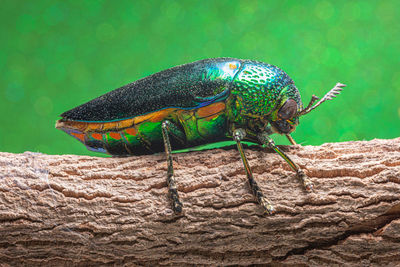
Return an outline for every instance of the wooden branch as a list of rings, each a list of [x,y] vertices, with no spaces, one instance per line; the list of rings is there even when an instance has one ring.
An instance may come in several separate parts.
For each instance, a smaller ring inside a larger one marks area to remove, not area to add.
[[[302,146],[282,147],[315,183],[315,190],[312,194],[304,191],[287,164],[270,150],[254,147],[245,149],[256,180],[264,192],[275,205],[277,212],[275,216],[264,216],[251,193],[237,149],[219,149],[174,155],[175,174],[181,199],[184,205],[184,215],[177,216],[172,213],[167,195],[166,178],[166,163],[164,154],[126,158],[102,158],[69,155],[55,156],[28,152],[21,154],[0,153],[0,264],[18,265],[87,266],[112,265],[226,265],[273,264],[322,265],[400,265],[400,138],[390,140],[375,140],[364,142],[331,143],[320,146]]]

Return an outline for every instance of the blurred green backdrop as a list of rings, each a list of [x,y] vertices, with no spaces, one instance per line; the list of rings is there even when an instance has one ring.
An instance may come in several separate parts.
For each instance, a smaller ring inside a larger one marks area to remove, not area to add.
[[[59,114],[113,89],[163,69],[201,59],[221,56],[259,60],[279,66],[289,74],[301,92],[303,100],[307,104],[312,94],[322,95],[339,81],[349,85],[335,101],[330,101],[303,118],[293,135],[297,142],[307,145],[317,145],[327,142],[399,137],[400,133],[400,30],[399,25],[400,9],[398,0],[386,1],[234,1],[230,0],[208,1],[41,1],[22,1],[2,0],[0,14],[0,100],[0,151],[16,152],[33,151],[54,154],[76,154],[99,155],[88,151],[83,145],[53,127]],[[277,143],[287,144],[287,140],[277,137]]]

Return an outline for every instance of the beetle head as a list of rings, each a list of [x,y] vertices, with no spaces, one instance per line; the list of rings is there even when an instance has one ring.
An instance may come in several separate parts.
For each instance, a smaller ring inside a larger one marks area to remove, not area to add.
[[[295,85],[291,84],[282,89],[282,90],[276,107],[272,113],[271,113],[269,121],[272,127],[273,132],[281,134],[289,134],[294,131],[299,122],[298,118],[298,114],[301,109],[302,111],[302,105],[300,95]]]
[[[294,131],[299,122],[299,117],[308,113],[314,109],[327,100],[331,100],[337,96],[343,89],[346,85],[345,84],[337,83],[326,95],[314,105],[314,104],[319,98],[313,95],[309,103],[306,108],[303,108],[299,93],[296,87],[292,84],[291,84],[282,90],[280,96],[281,101],[278,103],[280,103],[272,114],[270,122],[272,126],[272,130],[277,133],[284,134],[289,134]]]
[[[299,122],[298,117],[295,116],[297,112],[297,103],[292,99],[287,99],[277,112],[276,115],[276,120],[272,121],[271,124],[276,133],[283,134],[289,134],[294,131]]]

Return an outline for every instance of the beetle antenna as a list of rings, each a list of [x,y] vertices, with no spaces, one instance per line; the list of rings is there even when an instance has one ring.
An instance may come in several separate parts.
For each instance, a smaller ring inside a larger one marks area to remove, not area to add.
[[[325,96],[314,105],[313,104],[315,101],[319,99],[317,96],[313,95],[310,101],[310,102],[306,108],[301,110],[298,114],[299,117],[308,113],[317,107],[324,102],[328,100],[332,100],[334,98],[339,94],[340,94],[343,89],[346,85],[341,83],[337,83]]]
[[[298,116],[304,115],[305,114],[311,111],[312,106],[315,102],[316,101],[320,98],[314,95],[312,95],[312,97],[307,107],[306,108],[301,110],[298,114]]]

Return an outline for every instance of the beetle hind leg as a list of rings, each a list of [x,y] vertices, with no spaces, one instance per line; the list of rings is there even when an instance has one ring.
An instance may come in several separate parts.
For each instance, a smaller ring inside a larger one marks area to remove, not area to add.
[[[167,120],[162,123],[162,133],[165,150],[167,158],[167,166],[168,164],[167,173],[167,182],[169,193],[172,203],[172,208],[174,212],[178,214],[182,212],[182,208],[183,206],[179,198],[174,175],[173,166],[173,162],[171,149],[171,145],[168,133],[169,132],[173,131],[174,136],[179,135],[177,136],[184,134],[176,131],[179,131],[172,122]]]
[[[236,143],[243,163],[248,180],[254,196],[255,196],[258,202],[263,208],[267,214],[271,215],[275,213],[275,209],[271,203],[270,200],[265,197],[260,188],[256,182],[254,178],[249,165],[243,149],[241,142],[244,138],[246,134],[244,130],[242,129],[236,129],[233,133],[233,138]]]

